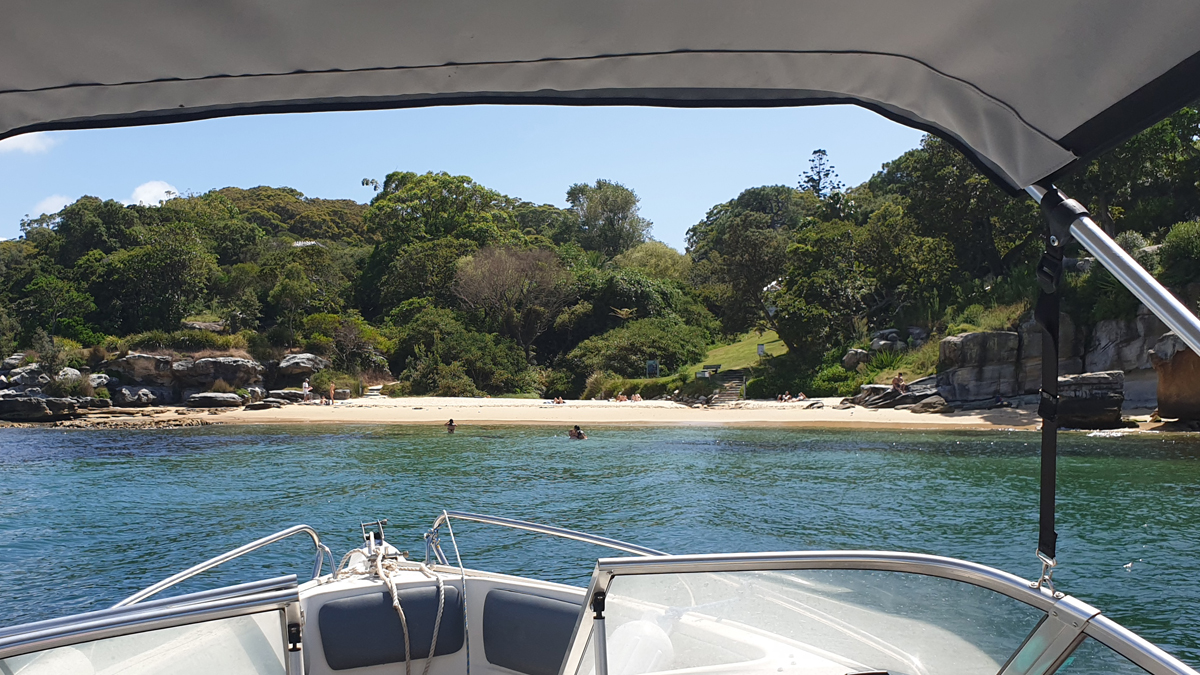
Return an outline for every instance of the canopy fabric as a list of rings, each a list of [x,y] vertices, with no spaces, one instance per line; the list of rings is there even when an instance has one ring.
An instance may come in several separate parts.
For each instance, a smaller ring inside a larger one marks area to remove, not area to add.
[[[202,0],[8,0],[0,29],[0,138],[40,130],[148,124],[257,113],[388,108],[473,103],[700,106],[786,106],[841,102],[858,104],[953,141],[998,182],[1013,190],[1053,177],[1200,97],[1200,4],[1193,0],[904,0],[436,0]]]

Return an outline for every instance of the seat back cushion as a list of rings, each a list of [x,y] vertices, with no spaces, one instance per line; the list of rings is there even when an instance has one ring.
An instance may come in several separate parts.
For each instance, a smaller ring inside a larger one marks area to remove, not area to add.
[[[485,655],[489,663],[529,675],[557,675],[571,639],[582,604],[496,588],[488,593],[485,600],[483,624]]]
[[[318,622],[324,655],[327,663],[335,671],[405,661],[405,646],[401,623],[388,592],[373,592],[326,602],[318,610]],[[436,586],[401,589],[398,594],[405,614],[413,660],[428,658],[438,606],[438,591]],[[445,602],[434,656],[456,653],[464,644],[463,611],[459,589],[446,585]]]

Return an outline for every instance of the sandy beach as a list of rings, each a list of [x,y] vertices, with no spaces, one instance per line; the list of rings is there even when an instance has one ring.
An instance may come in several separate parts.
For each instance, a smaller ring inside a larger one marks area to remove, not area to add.
[[[725,406],[694,408],[668,401],[621,402],[607,401],[571,401],[557,405],[544,400],[497,398],[419,398],[365,398],[339,402],[334,406],[299,404],[261,411],[233,410],[209,416],[209,411],[190,411],[227,424],[442,424],[452,417],[460,425],[483,424],[533,425],[542,424],[567,427],[576,424],[584,427],[642,425],[752,426],[865,427],[908,429],[954,428],[959,429],[1035,429],[1039,422],[1034,408],[962,412],[947,414],[915,414],[906,410],[853,408],[840,410],[832,408],[841,400],[837,398],[820,399],[824,408],[805,409],[803,403],[780,403],[765,401],[745,401]]]

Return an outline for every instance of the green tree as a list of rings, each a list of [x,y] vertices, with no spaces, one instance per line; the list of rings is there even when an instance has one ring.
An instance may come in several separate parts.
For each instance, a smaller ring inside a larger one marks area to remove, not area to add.
[[[289,331],[294,333],[296,324],[305,313],[319,308],[319,287],[309,279],[302,265],[294,262],[285,268],[280,278],[268,295],[268,300],[276,309]]]
[[[686,255],[680,253],[666,244],[656,241],[647,241],[617,255],[612,262],[619,267],[641,271],[649,276],[683,283],[687,283],[691,267],[691,259]]]
[[[128,333],[158,329],[173,330],[202,299],[215,268],[215,256],[211,254],[194,228],[184,223],[154,228],[145,235],[146,244],[114,252],[104,260],[101,285],[91,288],[100,312],[110,324],[115,316],[118,330]]]
[[[384,311],[412,298],[429,297],[442,306],[449,306],[455,302],[454,286],[459,260],[475,252],[477,246],[472,241],[448,237],[406,245],[398,251],[390,264],[378,290],[381,304]]]
[[[80,319],[97,308],[90,294],[81,291],[71,282],[48,275],[41,275],[23,289],[24,298],[20,301],[19,306],[27,331],[31,333],[36,329],[41,329],[52,335],[58,327],[60,320],[67,319]]]
[[[631,321],[620,327],[583,341],[569,353],[567,361],[578,376],[585,377],[595,371],[609,371],[625,377],[644,377],[647,360],[658,360],[664,372],[671,372],[702,359],[707,352],[704,331],[698,327],[686,325],[674,318],[654,318]]]
[[[638,198],[634,191],[617,182],[600,179],[593,185],[583,183],[571,185],[567,193],[567,199],[577,219],[577,240],[585,249],[598,251],[611,258],[645,241],[652,226],[651,222],[640,215]]]

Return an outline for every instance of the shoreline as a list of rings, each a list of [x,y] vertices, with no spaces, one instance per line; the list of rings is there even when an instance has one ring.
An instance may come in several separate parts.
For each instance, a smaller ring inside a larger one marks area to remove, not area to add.
[[[404,425],[441,426],[451,417],[460,425],[518,426],[595,427],[668,427],[672,426],[858,429],[881,430],[997,430],[1036,431],[1041,425],[1035,407],[966,411],[943,414],[916,414],[907,410],[862,408],[834,409],[840,398],[811,399],[825,404],[823,408],[805,409],[806,403],[780,403],[772,401],[742,401],[725,405],[695,408],[668,401],[619,402],[609,401],[571,401],[557,405],[541,399],[413,397],[405,398],[367,398],[340,401],[334,406],[302,403],[269,410],[172,408],[104,409],[61,422],[0,423],[0,427],[49,428],[106,428],[110,429],[167,428],[215,425]],[[1149,422],[1148,411],[1131,411],[1138,420],[1138,426],[1112,430],[1116,434],[1141,431],[1195,432],[1170,423]]]

